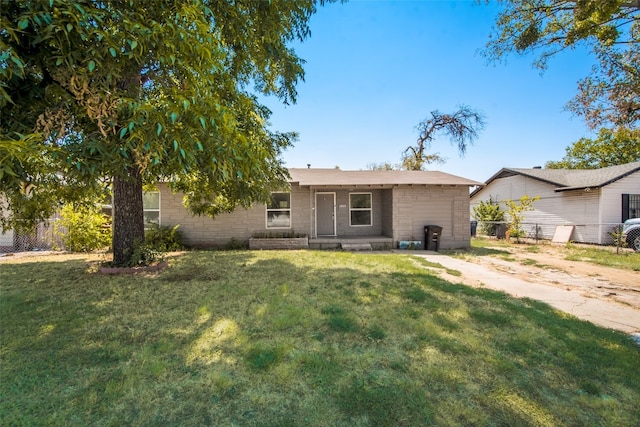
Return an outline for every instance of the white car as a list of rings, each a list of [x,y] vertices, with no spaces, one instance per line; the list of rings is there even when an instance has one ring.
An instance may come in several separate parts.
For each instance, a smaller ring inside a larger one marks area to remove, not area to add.
[[[640,252],[640,218],[629,219],[624,222],[622,232],[622,240],[627,242],[628,246],[633,249],[637,252]]]

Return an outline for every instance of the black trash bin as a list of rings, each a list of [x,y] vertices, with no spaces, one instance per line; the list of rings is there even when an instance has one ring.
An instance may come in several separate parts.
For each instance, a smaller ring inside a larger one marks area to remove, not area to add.
[[[478,221],[471,221],[470,224],[470,229],[471,237],[476,237]]]
[[[442,227],[434,225],[428,225],[424,227],[425,237],[425,249],[427,250],[438,251],[440,244],[440,240],[442,232]]]
[[[497,223],[495,229],[495,234],[497,239],[505,239],[508,228],[507,224],[503,223]]]

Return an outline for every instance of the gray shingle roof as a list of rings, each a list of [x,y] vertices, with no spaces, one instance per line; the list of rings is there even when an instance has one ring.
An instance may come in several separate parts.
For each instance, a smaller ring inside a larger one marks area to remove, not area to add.
[[[610,184],[633,173],[640,171],[640,162],[633,162],[625,164],[598,169],[586,170],[556,169],[543,169],[503,168],[486,182],[486,185],[496,179],[511,176],[518,174],[526,176],[552,184],[556,187],[555,191],[565,191],[577,189],[594,188],[599,188]]]
[[[297,182],[302,186],[345,186],[368,185],[385,186],[406,184],[419,185],[446,185],[479,186],[484,185],[480,182],[437,171],[389,171],[385,170],[379,171],[368,170],[352,171],[345,171],[337,169],[317,169],[291,168],[289,172],[293,182]]]

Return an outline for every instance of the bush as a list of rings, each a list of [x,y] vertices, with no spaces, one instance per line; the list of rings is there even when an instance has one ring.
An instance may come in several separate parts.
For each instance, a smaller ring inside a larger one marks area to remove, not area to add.
[[[68,204],[61,209],[61,218],[57,220],[54,226],[54,233],[60,237],[65,250],[76,252],[88,252],[109,247],[112,239],[112,234],[111,221],[109,217],[103,214],[98,206],[75,206]]]
[[[149,266],[164,261],[160,251],[148,243],[140,244],[138,240],[134,245],[133,251],[126,266],[126,267],[130,267]]]
[[[533,205],[534,202],[540,199],[540,196],[530,197],[526,194],[520,198],[518,202],[509,199],[502,202],[508,207],[509,223],[509,228],[508,232],[510,237],[515,237],[519,243],[520,237],[525,237],[526,233],[522,228],[522,224],[524,217],[524,212],[534,210]]]
[[[500,209],[500,205],[490,200],[486,202],[481,200],[478,205],[473,207],[473,215],[476,220],[480,222],[480,228],[483,233],[490,236],[496,236],[496,222],[502,222],[505,218],[505,212]]]
[[[228,250],[239,250],[248,249],[248,244],[246,241],[242,241],[234,238],[231,238],[223,247],[223,249]]]
[[[167,252],[180,250],[184,248],[182,241],[182,233],[178,230],[179,224],[172,227],[166,226],[156,226],[145,231],[145,245],[156,251],[163,252]]]

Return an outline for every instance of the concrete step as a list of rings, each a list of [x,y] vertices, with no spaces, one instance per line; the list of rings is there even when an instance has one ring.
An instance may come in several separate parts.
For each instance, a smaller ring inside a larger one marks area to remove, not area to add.
[[[344,250],[356,251],[359,250],[372,250],[372,247],[370,243],[342,243],[340,247]]]

